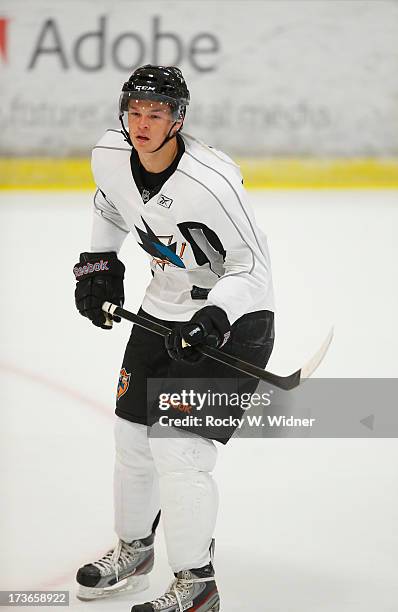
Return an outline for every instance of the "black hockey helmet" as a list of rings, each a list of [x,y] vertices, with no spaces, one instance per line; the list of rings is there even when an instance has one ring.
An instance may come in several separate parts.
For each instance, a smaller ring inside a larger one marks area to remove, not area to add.
[[[186,108],[189,104],[190,98],[190,94],[180,69],[173,66],[156,66],[148,64],[147,65],[137,68],[127,81],[123,85],[119,103],[119,115],[122,116],[128,109],[128,104],[130,99],[148,99],[163,102],[169,105],[172,111],[174,121],[183,121],[185,116]]]

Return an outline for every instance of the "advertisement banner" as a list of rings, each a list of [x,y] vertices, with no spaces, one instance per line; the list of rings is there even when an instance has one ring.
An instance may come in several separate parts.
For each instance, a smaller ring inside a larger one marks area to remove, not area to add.
[[[394,156],[398,151],[397,75],[396,52],[398,5],[392,2],[344,1],[223,1],[205,2],[196,0],[165,2],[125,0],[110,1],[72,0],[65,2],[4,0],[0,12],[0,70],[1,88],[0,127],[2,135],[0,149],[1,156],[85,156],[106,128],[118,127],[117,104],[122,84],[136,67],[147,63],[177,65],[182,69],[191,91],[191,105],[187,113],[186,131],[235,156],[265,157],[270,156]]]

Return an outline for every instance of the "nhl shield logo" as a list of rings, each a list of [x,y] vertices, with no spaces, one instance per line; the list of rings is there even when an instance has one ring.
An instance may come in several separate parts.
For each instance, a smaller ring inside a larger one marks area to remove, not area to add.
[[[117,400],[118,400],[128,391],[131,375],[131,373],[127,373],[126,369],[122,368],[120,372],[120,374],[117,389]]]

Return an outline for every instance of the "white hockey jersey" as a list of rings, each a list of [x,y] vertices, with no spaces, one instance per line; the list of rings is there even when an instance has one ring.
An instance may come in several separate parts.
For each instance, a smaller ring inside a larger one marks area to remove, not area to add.
[[[132,232],[139,244],[148,254],[153,276],[144,296],[142,307],[148,313],[160,319],[179,321],[189,320],[196,311],[207,305],[217,305],[226,312],[231,325],[244,314],[260,310],[274,310],[272,279],[266,238],[257,227],[252,210],[248,203],[239,168],[228,156],[182,133],[185,149],[176,170],[156,195],[144,203],[133,178],[130,163],[131,148],[120,131],[108,130],[92,151],[92,171],[98,189],[94,198],[94,216],[91,248],[92,252],[113,251],[118,252],[127,234]],[[194,286],[209,292],[196,290],[192,293]]]

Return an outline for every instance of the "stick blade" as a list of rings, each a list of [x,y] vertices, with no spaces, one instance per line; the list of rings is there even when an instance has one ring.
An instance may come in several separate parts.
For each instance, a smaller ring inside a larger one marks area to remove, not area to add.
[[[319,349],[313,357],[309,361],[306,365],[301,368],[300,379],[301,380],[309,378],[317,368],[319,366],[327,352],[333,338],[334,332],[334,328],[332,327],[323,343]]]

